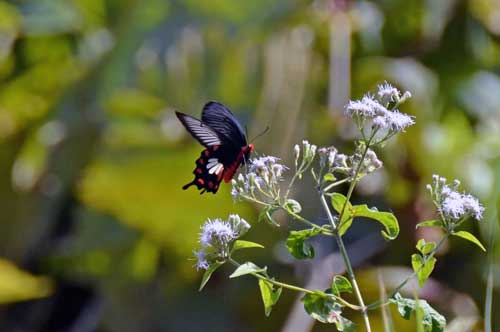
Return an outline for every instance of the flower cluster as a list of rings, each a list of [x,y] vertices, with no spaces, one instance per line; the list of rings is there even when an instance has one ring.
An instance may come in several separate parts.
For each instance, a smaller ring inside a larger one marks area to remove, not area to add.
[[[362,99],[351,101],[347,104],[345,114],[354,119],[360,129],[363,130],[367,123],[371,123],[372,130],[379,131],[385,131],[387,135],[392,135],[398,132],[404,131],[408,127],[415,123],[412,116],[400,112],[395,108],[406,100],[411,97],[411,93],[405,92],[402,96],[398,89],[387,83],[378,86],[378,91],[376,95],[366,94]]]
[[[479,221],[483,218],[484,207],[479,203],[478,199],[471,195],[466,193],[461,193],[457,191],[461,181],[456,180],[451,184],[447,184],[446,178],[437,175],[433,175],[433,181],[432,185],[426,185],[429,191],[440,212],[447,221],[456,222],[462,221],[471,216],[475,219]]]
[[[272,156],[263,156],[255,159],[251,159],[249,165],[246,175],[240,174],[235,181],[235,179],[232,180],[232,189],[231,194],[235,199],[248,198],[256,198],[256,194],[265,196],[269,198],[274,198],[279,196],[280,187],[279,184],[283,179],[283,173],[289,168],[279,163],[280,159]]]
[[[346,175],[350,177],[354,176],[359,166],[358,175],[362,176],[370,173],[382,167],[383,163],[378,158],[374,150],[368,149],[363,159],[362,160],[361,145],[353,155],[349,155],[338,153],[335,147],[320,148],[318,152],[320,159],[320,168],[328,167],[328,171],[332,173],[338,173]],[[360,167],[360,162],[362,163]]]
[[[196,268],[207,270],[213,262],[220,260],[224,261],[228,256],[232,244],[235,240],[243,235],[250,229],[250,225],[243,219],[236,215],[230,215],[227,221],[224,221],[218,218],[213,220],[208,219],[201,228],[202,232],[200,234],[199,242],[201,246],[200,250],[194,252],[197,259]]]

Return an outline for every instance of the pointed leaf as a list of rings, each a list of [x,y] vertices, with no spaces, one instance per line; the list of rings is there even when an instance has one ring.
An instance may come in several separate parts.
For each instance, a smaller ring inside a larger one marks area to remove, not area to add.
[[[436,245],[436,243],[432,242],[426,242],[425,239],[420,239],[417,243],[416,247],[421,253],[425,255],[430,253],[431,251],[435,249]]]
[[[457,231],[459,232],[454,232],[453,235],[463,238],[475,244],[479,247],[484,251],[486,251],[486,249],[478,239],[472,234],[466,231]]]
[[[248,248],[264,248],[264,246],[260,244],[254,242],[241,240],[236,240],[234,243],[233,247],[233,251],[235,251]]]
[[[225,263],[219,262],[214,262],[214,263],[210,265],[208,269],[204,272],[201,283],[199,289],[200,292],[205,286],[209,280],[213,272],[217,269],[222,265]]]
[[[441,227],[443,226],[441,220],[427,220],[429,221],[424,221],[417,224],[416,227],[416,228],[423,227]]]
[[[291,231],[289,236],[286,241],[286,245],[288,250],[292,256],[298,259],[309,259],[314,257],[314,249],[311,244],[306,243],[306,240],[319,234],[321,229],[316,228],[312,228],[299,231]]]
[[[342,306],[324,293],[322,292],[317,292],[313,294],[307,294],[300,300],[304,303],[304,307],[307,313],[313,318],[323,323],[331,323],[335,324],[338,331],[351,332],[355,331],[355,324],[341,315],[342,311]]]
[[[327,173],[323,176],[323,180],[326,181],[330,181],[332,182],[336,180],[336,177],[332,174],[334,173]]]
[[[357,205],[353,207],[353,213],[354,217],[364,217],[372,219],[377,221],[381,223],[385,227],[385,231],[381,232],[383,236],[386,240],[394,240],[398,236],[399,232],[399,226],[397,218],[393,214],[389,212],[381,212],[375,209],[371,209],[366,205]]]
[[[259,279],[259,286],[264,306],[266,316],[269,316],[271,312],[273,307],[279,300],[282,290],[281,286],[274,290],[274,285],[269,282],[265,280]]]
[[[399,314],[405,319],[408,320],[410,319],[411,312],[417,310],[417,308],[421,309],[423,314],[422,321],[424,327],[424,331],[429,332],[443,332],[446,326],[446,319],[434,309],[424,300],[418,300],[418,302],[412,299],[403,298],[398,292],[389,301],[397,305]]]
[[[264,272],[268,269],[266,268],[261,268],[251,262],[246,262],[238,267],[229,277],[230,278],[234,278],[249,274],[255,273]]]
[[[412,265],[413,269],[417,275],[419,282],[420,287],[424,287],[423,286],[433,270],[436,262],[436,258],[432,257],[425,260],[420,254],[412,254]]]
[[[335,275],[332,281],[331,288],[333,294],[339,296],[341,292],[345,292],[352,293],[352,286],[349,280],[345,277],[341,275]]]
[[[339,233],[341,236],[345,234],[351,225],[353,221],[353,207],[351,203],[347,202],[342,218],[339,222]],[[343,207],[346,202],[347,198],[343,195],[339,193],[332,193],[331,198],[332,206],[339,215],[342,211]]]

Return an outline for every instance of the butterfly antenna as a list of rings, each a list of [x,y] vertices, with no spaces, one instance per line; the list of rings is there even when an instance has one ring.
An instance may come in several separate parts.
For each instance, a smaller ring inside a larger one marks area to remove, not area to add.
[[[264,135],[270,130],[270,126],[267,126],[264,130],[252,139],[249,141],[253,142],[258,138]]]

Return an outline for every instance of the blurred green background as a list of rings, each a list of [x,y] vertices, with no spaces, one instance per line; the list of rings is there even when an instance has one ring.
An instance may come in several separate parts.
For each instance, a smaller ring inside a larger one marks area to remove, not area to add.
[[[182,185],[191,181],[194,162],[202,148],[179,125],[172,111],[177,110],[197,116],[206,100],[219,100],[230,107],[253,136],[269,125],[272,131],[255,142],[257,152],[276,155],[289,162],[292,145],[306,138],[313,143],[352,151],[353,129],[343,115],[343,105],[386,80],[414,95],[401,110],[416,116],[417,124],[382,150],[384,169],[362,181],[354,200],[363,200],[398,215],[402,231],[399,239],[388,245],[380,240],[378,229],[369,225],[354,226],[347,237],[367,299],[377,300],[381,286],[391,289],[407,272],[417,238],[437,239],[439,233],[415,231],[416,222],[432,217],[433,211],[424,189],[433,173],[462,180],[465,188],[481,198],[487,207],[485,222],[467,225],[490,249],[486,255],[469,243],[452,240],[439,258],[433,280],[420,292],[449,320],[449,331],[482,331],[487,271],[493,272],[497,300],[500,275],[499,255],[495,257],[500,186],[500,2],[496,0],[396,0],[365,1],[331,0],[251,0],[19,0],[0,3],[0,330],[25,332],[92,331],[333,331],[334,327],[312,323],[296,305],[297,294],[285,292],[270,318],[265,318],[256,282],[250,278],[227,280],[230,268],[219,269],[203,292],[196,291],[202,274],[193,269],[192,251],[196,246],[199,228],[207,217],[224,217],[235,211],[254,225],[247,238],[265,244],[268,250],[251,252],[242,258],[267,266],[278,279],[306,286],[335,248],[328,238],[316,242],[318,257],[314,262],[295,264],[283,250],[289,221],[281,218],[282,228],[272,230],[269,225],[256,223],[257,207],[232,201],[228,184],[215,195],[199,195],[195,190],[181,191]],[[307,217],[323,222],[310,183],[305,179],[295,194],[303,203]],[[392,312],[396,331],[415,331],[414,324],[400,319]],[[371,315],[376,331],[382,331],[382,316],[377,311]],[[343,273],[337,256],[333,256],[333,270]],[[500,314],[492,324],[500,332]],[[500,302],[495,300],[493,312],[500,313]]]

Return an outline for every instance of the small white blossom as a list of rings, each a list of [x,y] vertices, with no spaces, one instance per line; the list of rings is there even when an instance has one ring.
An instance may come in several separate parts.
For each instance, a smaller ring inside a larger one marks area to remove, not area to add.
[[[396,88],[390,84],[386,82],[382,84],[378,85],[378,90],[377,94],[380,99],[381,100],[386,103],[391,102],[395,102],[399,100],[400,96],[400,91]]]
[[[215,247],[219,245],[224,245],[235,239],[238,234],[234,231],[229,223],[218,218],[213,220],[209,219],[207,221],[201,228],[202,232],[200,235],[200,244],[204,247],[212,246]]]
[[[385,107],[390,102],[396,102],[399,104],[412,95],[408,91],[401,97],[400,91],[386,82],[378,86],[378,91],[376,97],[367,94],[360,100],[349,101],[346,107],[345,113],[356,120],[361,129],[366,125],[366,121],[371,121],[372,127],[384,130],[389,134],[403,131],[408,127],[415,123],[414,118],[397,110],[390,110]]]
[[[437,175],[433,175],[433,184],[427,186],[433,198],[437,203],[440,211],[444,217],[451,221],[458,221],[464,217],[471,216],[480,221],[483,217],[484,208],[480,203],[477,198],[469,194],[459,192],[458,189],[461,181],[454,180],[450,187],[447,183],[446,178]]]
[[[231,193],[234,199],[244,199],[255,198],[255,194],[259,193],[255,190],[262,191],[267,191],[274,193],[278,185],[279,187],[279,182],[283,181],[283,175],[288,169],[287,167],[279,163],[278,164],[279,158],[271,156],[264,156],[249,160],[249,165],[247,173],[244,175],[239,173],[238,181],[232,181],[232,188]]]
[[[377,121],[377,124],[381,128],[399,132],[404,130],[411,125],[415,124],[413,117],[395,110],[396,111],[388,111],[383,116],[382,114],[383,120],[381,121]],[[376,121],[376,119],[374,119],[374,124]]]
[[[209,267],[209,263],[207,260],[207,255],[204,249],[201,249],[201,250],[193,252],[196,258],[197,258],[197,262],[195,265],[197,270],[207,270]]]

